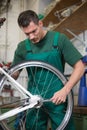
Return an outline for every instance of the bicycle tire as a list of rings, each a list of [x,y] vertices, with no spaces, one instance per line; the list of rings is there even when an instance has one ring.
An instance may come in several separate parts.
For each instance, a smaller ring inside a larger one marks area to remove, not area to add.
[[[40,67],[44,69],[48,69],[46,70],[50,71],[60,79],[64,86],[67,81],[66,77],[62,74],[59,70],[52,66],[47,63],[40,61],[27,61],[22,63],[21,63],[17,65],[16,65],[9,69],[8,74],[11,75],[16,72],[16,71],[21,70],[28,67],[28,68],[33,67]],[[68,123],[72,113],[73,105],[73,98],[72,93],[71,91],[68,95],[68,101],[65,115],[61,123],[56,130],[63,130],[66,126]],[[1,80],[0,82],[0,86],[1,86],[0,90],[2,90],[2,88],[3,84],[6,79],[5,75]],[[8,129],[3,129],[6,130]]]

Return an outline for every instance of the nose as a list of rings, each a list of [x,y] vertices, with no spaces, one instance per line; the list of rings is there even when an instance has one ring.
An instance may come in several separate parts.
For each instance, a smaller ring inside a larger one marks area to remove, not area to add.
[[[30,32],[29,37],[30,40],[34,39],[34,35],[35,34],[31,33]]]

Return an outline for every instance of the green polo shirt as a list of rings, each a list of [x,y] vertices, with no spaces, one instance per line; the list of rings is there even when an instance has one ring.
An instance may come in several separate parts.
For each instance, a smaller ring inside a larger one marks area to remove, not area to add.
[[[68,37],[63,34],[60,33],[58,40],[58,49],[61,53],[62,57],[62,63],[64,64],[66,62],[70,65],[72,66],[78,61],[82,58],[82,56],[73,45],[69,39],[68,38]],[[51,50],[53,45],[55,33],[57,32],[52,31],[48,31],[45,37],[39,42],[35,44],[34,44],[30,42],[30,46],[31,46],[32,53],[38,53],[45,52]],[[13,61],[13,65],[17,64],[21,62],[25,61],[26,53],[27,55],[26,44],[26,38],[25,40],[20,42],[18,45],[16,50],[15,53]]]

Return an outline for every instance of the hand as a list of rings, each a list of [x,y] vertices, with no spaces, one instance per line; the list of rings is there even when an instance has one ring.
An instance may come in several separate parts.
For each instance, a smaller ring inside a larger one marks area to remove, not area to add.
[[[62,89],[58,91],[55,93],[54,94],[52,98],[51,99],[52,102],[56,104],[64,103],[66,100],[67,94],[65,88],[62,88]]]

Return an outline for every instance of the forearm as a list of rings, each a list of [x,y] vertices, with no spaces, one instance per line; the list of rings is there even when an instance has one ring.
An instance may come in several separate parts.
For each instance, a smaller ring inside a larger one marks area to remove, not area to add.
[[[84,73],[85,69],[85,65],[81,62],[83,61],[78,61],[75,65],[72,73],[69,79],[63,88],[55,93],[51,99],[52,102],[56,104],[61,104],[59,103],[65,102],[67,96],[71,90],[80,79]]]
[[[78,61],[78,62],[74,67],[74,69],[67,83],[65,84],[64,88],[66,92],[67,95],[75,85],[80,79],[84,73],[85,69],[85,65],[81,62],[83,61]]]

